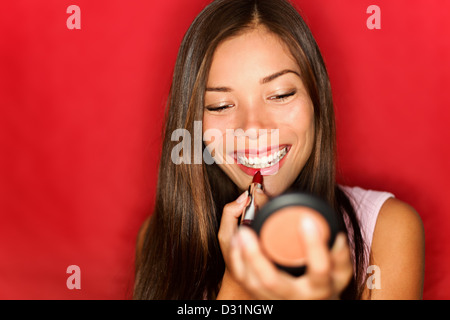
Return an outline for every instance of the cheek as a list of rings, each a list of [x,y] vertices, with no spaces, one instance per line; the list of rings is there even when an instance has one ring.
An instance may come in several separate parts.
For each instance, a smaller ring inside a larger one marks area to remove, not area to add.
[[[219,134],[222,135],[222,132],[218,126],[219,122],[213,117],[206,115],[203,116],[202,129],[202,135],[205,146],[212,148],[215,140],[217,139]]]
[[[314,144],[315,134],[315,130],[314,119],[313,119],[304,125],[303,129],[299,133],[303,138],[303,142],[304,146],[308,149],[308,153],[310,153],[313,145]]]
[[[233,149],[233,139],[229,137],[229,135],[227,132],[226,123],[218,117],[204,116],[203,119],[203,128],[202,130],[203,136],[202,136],[204,144],[218,165],[230,163],[234,161],[232,157],[226,152]]]
[[[315,141],[315,120],[312,106],[303,106],[298,112],[294,113],[284,125],[285,129],[284,133],[288,137],[288,142],[292,142],[293,148],[290,150],[292,151],[290,164],[291,166],[291,174],[296,177],[300,173],[312,152]]]
[[[210,128],[214,127],[213,124],[213,120],[208,116],[204,114],[202,120],[202,133],[204,136],[205,132],[206,130],[207,132]]]
[[[288,114],[283,117],[284,121],[280,124],[280,128],[285,129],[286,134],[296,140],[295,142],[299,143],[301,146],[305,145],[309,145],[313,143],[314,139],[315,125],[314,113],[312,105],[309,103],[301,103],[301,104],[290,109]]]
[[[212,116],[213,115],[204,114],[203,117],[202,129],[204,135],[210,133],[214,133],[214,137],[215,136],[220,132],[223,137],[226,133],[227,128],[233,128],[230,125],[229,120],[224,117]]]

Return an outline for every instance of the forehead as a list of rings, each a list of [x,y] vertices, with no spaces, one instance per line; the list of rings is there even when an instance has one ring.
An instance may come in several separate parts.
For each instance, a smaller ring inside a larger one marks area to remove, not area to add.
[[[300,72],[299,68],[288,47],[279,36],[262,28],[256,28],[245,32],[239,35],[229,38],[220,43],[214,53],[208,79],[208,83],[218,81],[234,80],[236,77],[245,78],[256,78],[260,79],[268,74],[274,73],[284,69],[291,69]]]

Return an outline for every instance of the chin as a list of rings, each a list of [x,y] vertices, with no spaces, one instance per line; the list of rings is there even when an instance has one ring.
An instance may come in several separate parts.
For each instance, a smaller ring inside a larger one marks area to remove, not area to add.
[[[282,178],[278,179],[277,179],[276,175],[274,176],[269,176],[265,178],[264,189],[265,193],[270,197],[274,197],[279,195],[286,191],[289,188],[290,184],[286,184],[287,180]]]

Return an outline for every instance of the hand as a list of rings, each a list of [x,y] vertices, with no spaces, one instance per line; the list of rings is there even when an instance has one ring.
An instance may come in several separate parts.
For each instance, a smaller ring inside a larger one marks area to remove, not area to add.
[[[333,247],[330,251],[319,235],[317,228],[311,220],[306,219],[298,229],[305,234],[307,270],[305,274],[299,277],[294,277],[276,268],[274,264],[265,256],[259,244],[257,236],[254,231],[247,227],[240,227],[232,239],[227,265],[234,279],[254,297],[260,299],[338,299],[341,292],[346,288],[353,274],[350,250],[347,243],[347,239],[344,233],[338,234]]]
[[[236,234],[239,224],[241,215],[242,215],[244,208],[248,205],[249,201],[248,193],[247,191],[242,194],[234,201],[225,205],[223,211],[219,229],[218,234],[218,238],[221,249],[226,265],[228,265],[228,255],[230,251],[230,244],[232,237]],[[255,201],[256,205],[260,208],[269,200],[267,196],[263,191],[259,191],[255,193]]]
[[[225,273],[223,277],[220,291],[218,295],[218,299],[248,299],[253,298],[239,283],[238,284],[231,275],[229,268],[229,257],[231,240],[236,233],[238,228],[240,218],[244,209],[249,202],[248,192],[246,191],[234,201],[224,206],[220,226],[218,233],[218,239],[225,263]],[[263,192],[257,192],[255,196],[255,201],[258,206],[261,207],[268,201],[268,197]]]

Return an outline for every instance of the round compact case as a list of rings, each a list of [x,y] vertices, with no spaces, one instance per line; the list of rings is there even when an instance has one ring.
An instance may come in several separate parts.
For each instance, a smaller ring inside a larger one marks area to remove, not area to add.
[[[260,209],[250,227],[257,233],[260,240],[261,246],[266,255],[271,259],[278,268],[287,272],[294,276],[301,276],[306,270],[306,252],[301,227],[302,219],[308,218],[312,219],[319,234],[329,246],[331,248],[338,233],[343,230],[342,225],[335,212],[330,205],[320,198],[311,194],[294,192],[296,193],[286,193],[272,199]]]

